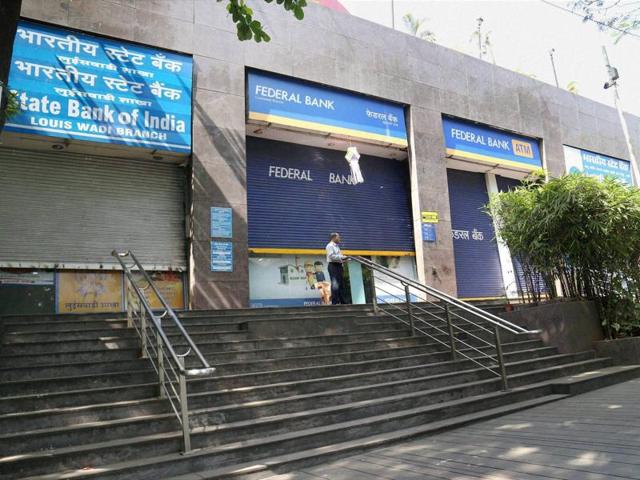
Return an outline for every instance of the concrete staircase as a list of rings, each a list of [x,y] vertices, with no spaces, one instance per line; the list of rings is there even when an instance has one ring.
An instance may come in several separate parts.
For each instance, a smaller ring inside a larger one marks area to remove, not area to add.
[[[593,351],[564,355],[535,338],[504,337],[504,349],[511,390],[500,391],[499,377],[466,358],[453,361],[446,347],[425,336],[411,337],[405,325],[388,317],[377,316],[366,306],[346,306],[301,309],[249,310],[182,313],[182,322],[211,364],[217,368],[217,376],[189,380],[193,452],[182,456],[180,427],[168,403],[158,398],[157,377],[147,360],[140,359],[138,339],[124,318],[108,315],[4,317],[0,361],[0,479],[183,479],[262,478],[278,472],[351,454],[388,443],[523,409],[640,375],[640,367],[612,367],[609,358],[595,358]],[[459,337],[472,344],[474,335],[483,336],[482,330],[472,331]],[[165,329],[179,345],[175,327]],[[478,353],[468,349],[467,354],[478,358]]]

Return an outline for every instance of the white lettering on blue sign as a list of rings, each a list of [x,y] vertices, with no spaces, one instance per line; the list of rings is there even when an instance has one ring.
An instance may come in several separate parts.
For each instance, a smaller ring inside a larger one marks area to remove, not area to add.
[[[500,163],[506,163],[510,165],[517,164],[531,168],[541,167],[542,163],[538,141],[534,139],[493,129],[457,119],[443,118],[443,130],[447,152],[450,155],[476,160]]]
[[[330,172],[329,177],[329,184],[342,184],[355,185],[356,183],[352,175],[351,174],[347,175]]]
[[[268,176],[271,177],[283,179],[312,182],[313,181],[310,170],[302,170],[294,168],[289,168],[270,165],[268,172]]]
[[[596,153],[567,146],[564,146],[565,161],[567,173],[582,173],[602,180],[606,177],[612,177],[627,185],[633,185],[630,162],[625,160],[619,159]]]
[[[67,34],[68,30],[21,20],[15,39],[9,85],[18,97],[20,113],[7,123],[6,130],[24,133],[37,133],[51,136],[132,145],[164,150],[187,152],[191,151],[191,91],[192,61],[190,57],[132,44],[79,33]]]
[[[212,272],[233,272],[233,244],[230,242],[223,242],[211,241],[211,253],[210,264]]]
[[[370,98],[360,94],[339,91],[302,81],[266,73],[250,72],[248,78],[248,102],[249,118],[263,121],[284,122],[300,122],[296,126],[300,128],[316,129],[319,125],[326,131],[380,140],[385,139],[395,144],[406,145],[407,139],[403,106]]]
[[[256,95],[261,98],[306,105],[309,106],[331,110],[335,110],[334,100],[306,95],[303,98],[300,93],[290,92],[288,90],[269,87],[258,83],[255,88]]]

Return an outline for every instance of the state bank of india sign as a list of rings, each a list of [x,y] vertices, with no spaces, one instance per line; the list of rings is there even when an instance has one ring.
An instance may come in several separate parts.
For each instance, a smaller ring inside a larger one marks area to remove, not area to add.
[[[191,113],[192,59],[188,56],[80,33],[21,20],[16,34],[8,86],[17,96],[21,112],[7,123],[6,131],[44,135],[79,140],[121,144],[139,147],[187,153],[191,152]]]

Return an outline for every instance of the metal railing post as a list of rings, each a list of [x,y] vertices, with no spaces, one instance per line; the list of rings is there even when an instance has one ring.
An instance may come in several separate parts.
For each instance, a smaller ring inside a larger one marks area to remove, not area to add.
[[[132,329],[133,325],[133,296],[131,293],[131,288],[128,279],[126,279],[126,291],[127,313],[127,327]]]
[[[507,378],[506,369],[503,356],[499,327],[495,325],[494,329],[495,337],[495,344],[496,352],[501,379],[502,385],[502,390],[507,391],[508,389],[508,383]]]
[[[411,332],[411,336],[415,336],[414,317],[412,309],[411,297],[410,292],[409,285],[405,285],[405,296],[410,325]]]
[[[371,275],[371,296],[373,308],[375,314],[378,314],[379,307],[377,301],[377,296],[375,284],[375,274],[374,270],[370,269]]]
[[[450,348],[451,352],[452,360],[456,360],[457,356],[455,343],[455,339],[453,327],[451,317],[449,304],[445,304],[444,308],[445,310],[445,315],[448,329],[450,344]]]
[[[162,339],[158,332],[156,332],[156,346],[158,365],[159,394],[159,398],[165,398],[166,395],[165,390],[165,380],[164,361],[164,357],[163,344]],[[161,326],[162,319],[161,316],[158,320],[158,325]]]
[[[142,347],[141,358],[148,358],[147,349],[147,337],[146,314],[144,306],[140,300],[140,315],[141,341]]]
[[[187,384],[185,374],[185,362],[184,357],[178,357],[180,366],[179,377],[179,389],[181,413],[181,420],[183,433],[184,453],[189,453],[191,450],[190,430],[187,391]]]

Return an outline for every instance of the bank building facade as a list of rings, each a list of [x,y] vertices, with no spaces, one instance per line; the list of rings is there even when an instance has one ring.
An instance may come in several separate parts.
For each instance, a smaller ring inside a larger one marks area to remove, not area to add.
[[[0,290],[2,313],[74,313],[124,311],[124,278],[112,250],[132,250],[175,309],[204,309],[316,305],[323,301],[313,279],[328,277],[324,248],[330,232],[341,232],[344,253],[362,255],[398,272],[464,299],[500,299],[517,297],[524,287],[519,266],[496,238],[496,227],[482,209],[492,193],[515,187],[532,171],[543,169],[552,177],[576,170],[597,175],[607,173],[632,183],[625,141],[613,108],[446,48],[313,3],[306,8],[303,22],[275,6],[255,1],[255,11],[273,37],[270,43],[239,42],[224,8],[216,2],[192,0],[115,5],[97,0],[84,5],[24,0],[15,43],[8,86],[16,92],[21,113],[9,121],[1,137]],[[349,295],[354,304],[371,302],[371,277],[357,262],[348,266]],[[344,153],[355,148],[364,182],[355,181]],[[634,148],[640,148],[640,119],[628,116]]]

